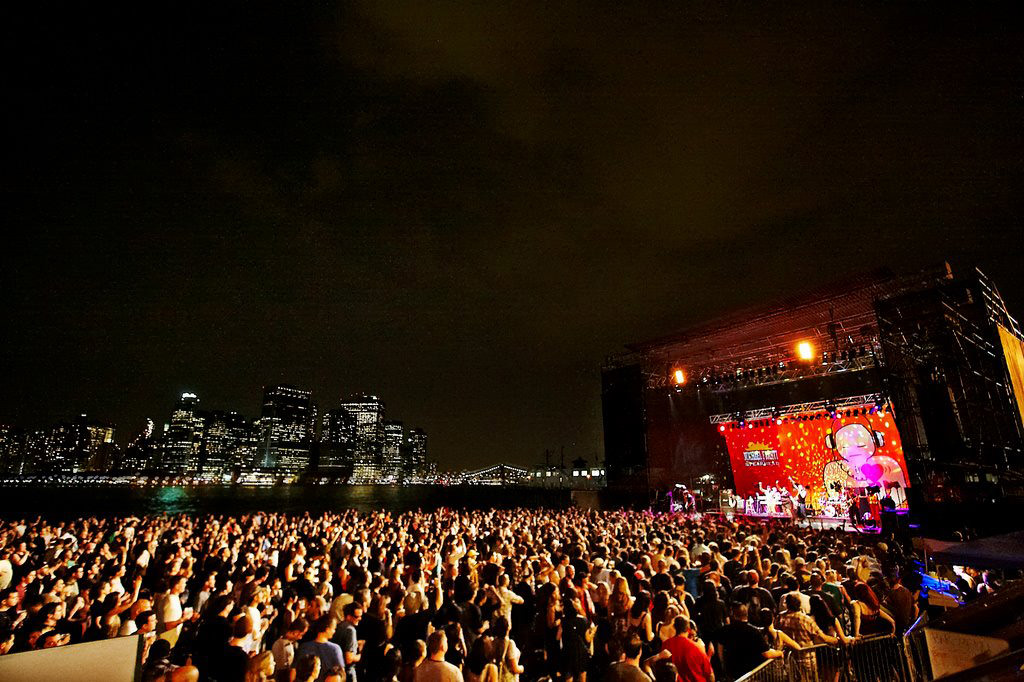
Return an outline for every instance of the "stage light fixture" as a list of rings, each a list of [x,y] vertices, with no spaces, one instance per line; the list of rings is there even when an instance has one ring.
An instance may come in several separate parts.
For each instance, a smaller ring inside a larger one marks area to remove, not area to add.
[[[811,361],[814,357],[814,347],[809,341],[802,341],[797,344],[796,350],[798,359],[805,361]]]
[[[674,382],[677,386],[685,384],[686,379],[686,375],[682,369],[674,369],[673,376]]]
[[[725,425],[721,425],[719,430],[722,432],[724,432],[726,429]]]

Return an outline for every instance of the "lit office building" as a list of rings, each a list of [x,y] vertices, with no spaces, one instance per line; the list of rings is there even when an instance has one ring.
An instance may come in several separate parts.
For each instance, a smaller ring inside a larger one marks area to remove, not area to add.
[[[207,414],[205,419],[206,425],[202,450],[202,473],[217,475],[225,473],[244,463],[247,459],[251,461],[252,456],[256,449],[252,441],[251,423],[238,413],[233,411],[214,411]]]
[[[262,466],[283,473],[299,473],[305,471],[309,464],[311,437],[311,421],[312,415],[311,392],[286,385],[265,388],[262,411],[259,424]]]
[[[182,394],[166,429],[162,461],[159,468],[166,473],[198,472],[200,468],[200,453],[204,426],[203,419],[198,410],[199,400],[196,394],[187,392]]]
[[[56,474],[70,474],[85,470],[89,454],[89,433],[80,422],[61,422],[48,429],[35,431],[28,434],[25,444],[25,458],[33,473]]]
[[[393,420],[384,422],[384,432],[382,466],[382,479],[391,482],[398,482],[403,476],[403,460],[404,426],[402,422]]]
[[[423,475],[425,471],[427,455],[427,436],[424,430],[420,428],[414,427],[409,429],[408,435],[406,439],[406,443],[405,468],[408,475]]]
[[[144,427],[130,443],[115,465],[115,471],[124,472],[134,472],[148,470],[154,467],[159,458],[160,450],[160,445],[155,433],[155,425],[152,419],[147,418]]]
[[[54,440],[53,429],[40,429],[27,432],[24,439],[23,454],[24,469],[25,473],[51,473],[57,470],[59,463],[55,461],[59,456],[52,444]]]
[[[385,405],[377,396],[357,395],[342,403],[340,407],[348,412],[354,420],[354,445],[353,452],[354,466],[352,481],[356,483],[375,483],[380,480],[383,466],[384,417]]]
[[[0,425],[0,473],[19,475],[23,473],[24,434],[18,429],[9,425]]]
[[[340,407],[325,413],[321,431],[320,447],[319,473],[323,475],[339,475],[350,476],[353,470],[356,437],[355,432],[356,421],[353,415],[346,409]]]
[[[108,471],[113,465],[116,459],[118,449],[114,440],[115,430],[113,426],[95,421],[86,422],[84,427],[88,435],[88,467],[91,471],[102,472]]]

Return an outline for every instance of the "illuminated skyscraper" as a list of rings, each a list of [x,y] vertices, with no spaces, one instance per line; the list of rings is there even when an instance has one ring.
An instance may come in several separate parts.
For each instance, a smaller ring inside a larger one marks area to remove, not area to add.
[[[319,474],[326,475],[351,476],[353,468],[356,438],[355,433],[356,418],[343,407],[328,411],[325,415],[321,432],[320,447]]]
[[[352,481],[356,483],[375,483],[380,480],[383,464],[384,424],[385,405],[377,396],[358,394],[341,403],[340,408],[345,410],[352,416],[354,423],[354,468]]]
[[[155,466],[160,454],[160,445],[155,432],[155,425],[152,419],[147,418],[144,427],[130,443],[119,460],[114,465],[115,471],[124,472],[131,472],[149,470]]]
[[[249,421],[237,412],[214,411],[207,414],[205,418],[206,425],[202,450],[202,473],[218,475],[229,472],[247,460],[251,460],[255,447],[252,441],[252,430]]]
[[[384,433],[382,467],[382,480],[398,482],[402,477],[402,455],[404,440],[404,424],[400,421],[384,421]]]
[[[102,472],[108,471],[115,463],[118,449],[114,439],[115,431],[114,426],[95,421],[90,421],[83,425],[88,434],[88,468],[93,471]]]
[[[415,427],[409,429],[405,447],[405,467],[408,475],[420,475],[425,472],[427,453],[427,435],[423,429]]]
[[[70,422],[61,422],[49,428],[29,433],[25,443],[25,455],[27,468],[36,473],[55,474],[70,474],[84,471],[88,468],[90,451],[90,435],[83,417]]]
[[[262,411],[259,425],[262,466],[283,473],[301,473],[308,467],[311,441],[311,392],[286,385],[265,388]]]
[[[61,463],[56,444],[60,436],[55,437],[55,432],[59,432],[59,428],[54,429],[41,429],[28,432],[25,437],[24,446],[24,472],[29,473],[52,473],[60,470]]]
[[[9,425],[0,425],[0,473],[19,475],[23,473],[25,435],[18,429]]]
[[[167,428],[162,461],[159,468],[164,472],[171,473],[198,472],[200,467],[200,452],[203,436],[203,420],[198,411],[199,400],[196,394],[187,392],[182,394],[177,406],[172,414],[170,423]]]

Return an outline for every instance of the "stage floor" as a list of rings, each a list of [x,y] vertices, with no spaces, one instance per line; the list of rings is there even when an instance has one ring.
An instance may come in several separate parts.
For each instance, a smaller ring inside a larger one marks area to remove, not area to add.
[[[720,513],[734,519],[790,521],[801,527],[808,527],[818,529],[839,529],[851,532],[866,533],[877,533],[881,530],[876,527],[856,527],[849,518],[840,518],[828,516],[810,516],[797,522],[791,514],[751,514],[737,513],[733,510],[723,509]]]

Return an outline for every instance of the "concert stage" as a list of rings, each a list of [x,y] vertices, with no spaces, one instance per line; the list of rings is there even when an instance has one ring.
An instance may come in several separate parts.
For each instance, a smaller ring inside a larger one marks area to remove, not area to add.
[[[710,420],[725,440],[730,459],[734,493],[745,512],[755,514],[790,513],[797,507],[800,515],[839,519],[851,519],[851,510],[860,523],[868,519],[879,525],[883,501],[889,509],[907,509],[907,488],[906,467],[900,438],[891,409],[881,394],[838,398],[828,403],[773,407],[766,417],[758,413],[713,415]]]
[[[879,534],[885,527],[881,524],[870,525],[856,524],[848,517],[842,518],[827,516],[809,516],[799,521],[794,521],[792,514],[747,514],[742,510],[724,508],[717,512],[705,512],[705,516],[718,516],[731,520],[751,523],[766,522],[796,523],[800,526],[823,530],[829,530],[836,529],[852,533],[869,534]],[[895,512],[895,518],[890,523],[894,526],[900,528],[908,528],[908,511]]]
[[[629,352],[610,359],[601,373],[608,492],[622,500],[660,497],[684,483],[715,507],[727,495],[759,513],[793,498],[803,514],[840,524],[853,506],[858,519],[879,522],[882,511],[945,507],[957,512],[1014,497],[1024,499],[1024,390],[1024,338],[1016,321],[1007,313],[993,285],[977,270],[954,276],[948,266],[903,277],[881,270],[774,304],[751,308],[690,328],[670,337],[628,346]]]

